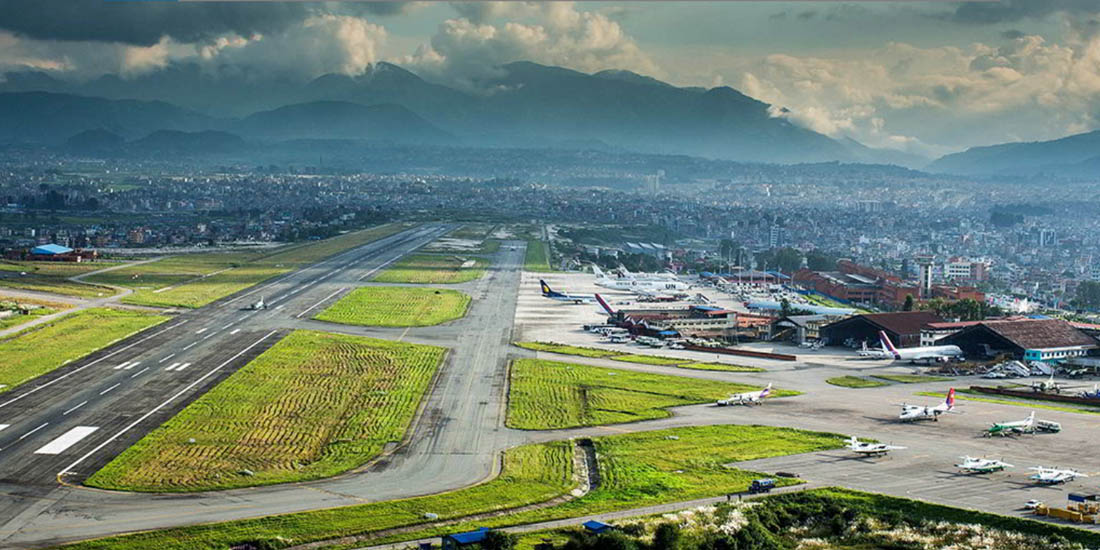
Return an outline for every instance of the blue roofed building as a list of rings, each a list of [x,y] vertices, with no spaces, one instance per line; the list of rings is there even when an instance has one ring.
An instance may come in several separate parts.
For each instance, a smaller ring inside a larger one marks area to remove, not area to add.
[[[55,244],[45,244],[32,248],[31,253],[33,255],[61,255],[73,252],[73,249]]]
[[[473,531],[446,535],[442,537],[442,546],[443,550],[454,550],[476,544],[480,544],[485,540],[490,530],[484,526]]]

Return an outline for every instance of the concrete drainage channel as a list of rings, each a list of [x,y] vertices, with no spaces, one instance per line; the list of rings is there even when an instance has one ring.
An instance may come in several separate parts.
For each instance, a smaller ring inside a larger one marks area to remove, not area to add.
[[[475,521],[555,506],[581,497],[600,486],[600,481],[597,456],[593,441],[586,438],[574,441],[574,480],[577,486],[568,493],[546,501],[529,505],[438,521],[431,521],[408,526],[372,532],[368,534],[320,541],[291,547],[287,550],[312,550],[332,546],[346,546],[352,544],[418,531],[434,527],[443,527],[471,521]],[[361,547],[356,550],[376,550],[411,547],[425,539],[420,539],[375,546]],[[430,541],[437,546],[440,542],[439,537],[431,537]]]

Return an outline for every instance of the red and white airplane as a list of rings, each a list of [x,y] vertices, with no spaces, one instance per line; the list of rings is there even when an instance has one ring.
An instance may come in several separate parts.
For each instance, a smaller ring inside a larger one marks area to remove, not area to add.
[[[907,360],[914,363],[919,361],[932,362],[946,362],[952,359],[964,357],[962,351],[957,345],[925,346],[897,349],[883,330],[878,332],[882,349],[878,357],[892,359],[896,361]]]

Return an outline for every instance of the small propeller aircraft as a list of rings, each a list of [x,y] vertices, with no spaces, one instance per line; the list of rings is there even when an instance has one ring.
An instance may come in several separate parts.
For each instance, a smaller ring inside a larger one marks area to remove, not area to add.
[[[899,416],[900,421],[932,420],[938,421],[938,415],[948,412],[953,412],[955,400],[955,389],[951,388],[948,393],[944,402],[935,406],[923,406],[900,403],[901,409]]]
[[[264,297],[260,297],[258,301],[252,304],[250,307],[253,310],[262,310],[267,309],[267,306],[263,298]]]
[[[1002,471],[1006,468],[1015,467],[1000,460],[970,457],[971,456],[964,456],[960,457],[964,462],[954,465],[965,473],[983,474]]]
[[[749,406],[762,404],[762,400],[768,396],[771,391],[772,385],[770,382],[766,387],[758,391],[741,393],[732,395],[726,399],[717,401],[717,406],[747,405]]]
[[[880,443],[872,443],[860,442],[855,436],[851,436],[849,440],[848,449],[855,453],[860,455],[873,457],[878,456],[885,456],[890,450],[901,450],[907,448],[902,446],[897,446]]]
[[[1016,421],[995,423],[983,433],[987,437],[996,435],[1003,436],[1007,436],[1024,433],[1034,433],[1035,414],[1033,410],[1027,419]]]
[[[1039,484],[1048,485],[1060,484],[1072,481],[1078,477],[1089,477],[1072,469],[1063,469],[1038,466],[1029,469],[1037,472],[1028,477],[1032,480]]]

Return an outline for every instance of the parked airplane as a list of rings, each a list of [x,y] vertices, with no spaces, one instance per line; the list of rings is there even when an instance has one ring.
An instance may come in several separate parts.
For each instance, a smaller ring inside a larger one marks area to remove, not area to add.
[[[1002,471],[1006,468],[1010,468],[1015,466],[999,460],[980,458],[976,458],[968,456],[962,456],[963,462],[955,465],[966,473],[971,473],[982,474]]]
[[[640,293],[650,293],[666,291],[680,291],[689,289],[691,285],[675,280],[640,280],[630,277],[611,277],[594,264],[592,268],[596,276],[596,285],[612,289]]]
[[[772,385],[770,382],[766,387],[758,391],[741,393],[732,395],[726,399],[717,401],[717,406],[750,405],[748,406],[762,404],[763,399],[767,397],[771,391]]]
[[[867,456],[885,456],[890,450],[901,450],[907,448],[902,446],[897,446],[880,443],[872,443],[860,442],[855,436],[851,436],[849,440],[848,449],[860,455]]]
[[[552,290],[551,288],[544,280],[540,279],[541,292],[543,297],[553,299],[559,301],[577,304],[588,303],[595,301],[594,295],[581,295],[564,293]]]
[[[1051,372],[1049,379],[1032,382],[1031,387],[1034,392],[1049,392],[1060,393],[1062,388],[1054,379],[1054,373]]]
[[[1030,415],[1025,420],[1006,422],[994,423],[991,427],[987,429],[984,435],[988,437],[995,435],[1007,436],[1022,433],[1030,433],[1034,432],[1035,414],[1033,410]]]
[[[934,421],[938,421],[938,416],[944,413],[953,411],[955,400],[955,390],[951,387],[944,402],[936,406],[925,406],[911,405],[904,403],[901,404],[901,411],[899,415],[899,420],[904,421],[910,421],[930,419]]]
[[[1080,473],[1075,470],[1069,469],[1062,469],[1037,466],[1029,469],[1037,472],[1028,478],[1040,484],[1049,485],[1064,483],[1075,479],[1078,477],[1090,477],[1085,474]]]
[[[931,362],[946,362],[953,358],[960,358],[964,355],[959,347],[954,345],[934,346],[926,346],[896,349],[884,331],[879,331],[879,336],[884,352],[895,360],[908,360],[912,362],[922,361]]]
[[[620,265],[619,270],[623,275],[625,277],[645,281],[680,281],[675,274],[670,272],[652,273],[632,273],[624,266]]]

